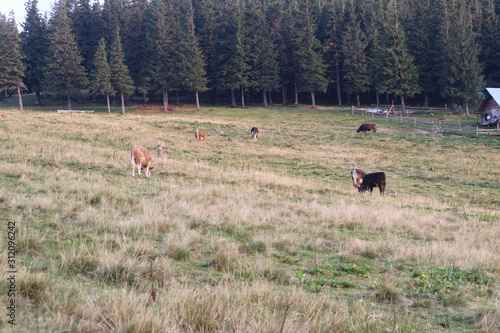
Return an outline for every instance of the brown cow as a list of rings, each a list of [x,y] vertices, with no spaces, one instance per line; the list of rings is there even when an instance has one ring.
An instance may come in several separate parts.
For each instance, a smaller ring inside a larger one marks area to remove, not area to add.
[[[200,141],[204,141],[206,137],[205,133],[202,131],[201,131],[197,128],[195,133],[195,137],[200,143]]]
[[[255,140],[257,140],[258,139],[259,131],[257,127],[252,127],[251,130],[252,139]]]
[[[362,132],[372,131],[372,132],[376,133],[376,124],[362,124],[356,131],[357,133]]]
[[[131,150],[131,163],[133,171],[132,172],[132,176],[135,177],[135,168],[137,167],[139,176],[143,170],[148,179],[151,175],[151,170],[155,167],[151,166],[152,158],[151,154],[148,149],[142,146],[134,145]]]
[[[366,174],[364,171],[355,167],[351,171],[351,175],[353,183],[353,185],[355,188],[359,188],[361,186],[363,179],[363,178]]]
[[[366,174],[363,178],[362,184],[361,185],[358,189],[359,192],[362,193],[368,190],[372,193],[374,187],[378,186],[379,187],[380,195],[384,197],[386,185],[386,176],[384,172],[378,172],[374,173]]]

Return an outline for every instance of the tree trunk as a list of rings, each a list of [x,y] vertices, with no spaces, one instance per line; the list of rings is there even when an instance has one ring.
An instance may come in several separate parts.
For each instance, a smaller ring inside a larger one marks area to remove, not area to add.
[[[38,88],[35,92],[35,105],[41,105],[41,94],[39,89]]]
[[[231,89],[231,105],[232,107],[236,107],[236,101],[234,91],[234,89]]]
[[[71,96],[69,95],[67,96],[68,110],[72,110],[72,105]]]
[[[273,92],[269,92],[269,104],[273,105],[271,104],[273,104],[272,93]]]
[[[200,106],[199,93],[198,91],[195,91],[196,108],[198,110],[200,110]]]
[[[295,97],[295,103],[296,105],[299,104],[298,91],[296,82],[294,86],[295,87],[294,91]]]
[[[264,107],[266,107],[267,109],[268,105],[267,98],[267,94],[265,90],[263,92],[263,101]]]
[[[245,88],[241,87],[241,103],[242,107],[245,107],[245,102],[244,89]]]
[[[287,103],[286,89],[284,85],[282,87],[282,104],[284,107]]]
[[[122,105],[121,114],[124,115],[125,115],[125,109],[124,98],[124,94],[125,93],[121,92],[121,107]]]
[[[163,93],[163,112],[166,113],[169,111],[168,108],[168,92],[166,89]]]
[[[357,105],[357,107],[360,107],[360,97],[358,92],[356,95]]]
[[[316,108],[315,96],[315,92],[311,92],[311,96],[312,106],[314,108]]]
[[[428,108],[429,107],[429,103],[428,94],[426,91],[424,94],[424,107]]]
[[[111,114],[110,101],[109,94],[106,94],[106,98],[107,104],[108,114]]]
[[[18,84],[17,89],[17,90],[19,106],[20,111],[24,111],[22,98],[21,89],[21,88]]]
[[[470,117],[469,110],[469,103],[466,102],[465,105],[466,114],[466,118],[469,118]]]
[[[404,116],[408,115],[407,114],[406,111],[405,102],[405,98],[402,94],[400,97],[401,97],[401,111]]]
[[[341,92],[340,81],[340,77],[338,65],[336,65],[336,85],[338,101],[338,105],[341,106],[342,106]]]

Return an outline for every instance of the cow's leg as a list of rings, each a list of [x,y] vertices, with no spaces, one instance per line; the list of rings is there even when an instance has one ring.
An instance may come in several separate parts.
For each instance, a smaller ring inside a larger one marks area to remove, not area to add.
[[[132,168],[132,176],[135,177],[135,170],[136,166],[135,163],[133,163],[131,164]]]

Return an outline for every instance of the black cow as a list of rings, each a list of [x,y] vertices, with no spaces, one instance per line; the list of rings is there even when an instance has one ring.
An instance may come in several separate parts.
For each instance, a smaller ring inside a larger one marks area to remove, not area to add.
[[[380,195],[384,197],[386,186],[386,174],[383,172],[375,172],[377,173],[372,173],[366,174],[363,178],[361,185],[358,189],[358,190],[361,194],[367,190],[369,190],[371,194],[373,192],[373,188],[377,186],[379,187]]]
[[[376,124],[362,124],[356,131],[357,133],[362,132],[372,131],[372,132],[376,133]]]

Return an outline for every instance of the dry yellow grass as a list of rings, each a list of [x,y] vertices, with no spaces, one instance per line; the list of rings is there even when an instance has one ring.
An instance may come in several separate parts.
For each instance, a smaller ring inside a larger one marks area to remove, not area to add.
[[[479,139],[415,135],[402,127],[381,123],[377,135],[354,133],[361,117],[334,111],[250,109],[238,110],[215,109],[211,111],[119,116],[0,111],[3,155],[0,159],[0,204],[5,220],[16,221],[20,286],[17,331],[82,332],[278,332],[284,324],[282,332],[428,332],[441,330],[444,322],[454,332],[468,331],[493,332],[499,328],[498,297],[498,277],[500,270],[499,155],[486,152],[499,147],[491,138]],[[418,295],[416,272],[452,267],[489,278],[487,283],[462,280],[440,297]],[[355,193],[348,172],[355,165],[369,172],[384,171],[388,174],[388,190],[397,190],[397,196],[380,198],[377,189],[372,196]],[[164,142],[165,158],[153,160],[152,178],[132,177],[128,151],[133,143],[148,147],[156,157],[155,140]],[[146,308],[152,285],[159,292],[158,303]],[[208,134],[204,143],[195,142],[194,129],[198,127]],[[252,141],[249,129],[256,125],[260,130],[259,141]],[[465,295],[465,302],[452,301],[452,293]],[[351,264],[367,273],[347,273]],[[12,330],[3,317],[0,326]],[[150,274],[150,261],[154,262],[152,280]],[[326,273],[333,266],[338,273]]]

